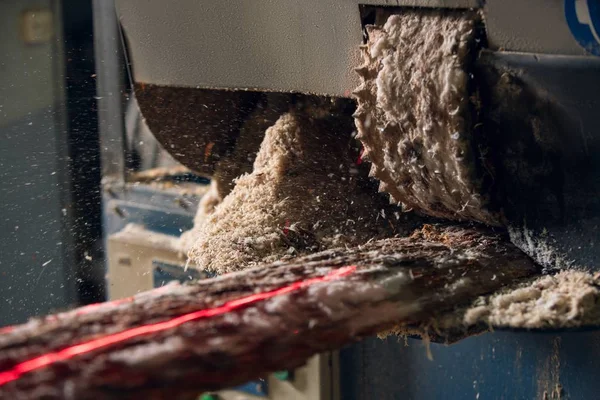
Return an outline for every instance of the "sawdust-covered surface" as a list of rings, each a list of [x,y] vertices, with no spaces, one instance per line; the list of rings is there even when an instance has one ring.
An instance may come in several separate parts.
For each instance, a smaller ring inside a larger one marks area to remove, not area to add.
[[[483,322],[494,327],[534,329],[555,328],[570,328],[600,325],[600,275],[582,271],[568,270],[556,274],[541,277],[528,284],[481,299],[464,313],[464,322],[467,326]]]
[[[395,206],[390,206],[384,196],[378,194],[359,159],[359,151],[352,136],[352,117],[315,109],[296,108],[284,115],[267,130],[254,164],[253,171],[238,178],[232,191],[216,207],[213,213],[196,228],[189,256],[191,262],[200,268],[224,272],[241,269],[262,262],[275,261],[334,247],[362,244],[372,239],[387,237],[399,233],[401,216]]]
[[[470,336],[497,329],[522,330],[555,330],[595,328],[600,326],[600,274],[592,274],[586,271],[568,270],[553,275],[535,276],[517,280],[480,297],[468,306],[456,304],[455,309],[450,311],[441,309],[425,318],[413,321],[405,321],[388,330],[381,332],[379,336],[397,335],[403,337],[419,337],[426,341],[452,343]],[[493,281],[506,278],[501,273],[492,275]]]
[[[488,211],[478,183],[477,156],[471,146],[471,138],[475,130],[476,94],[471,92],[472,76],[469,70],[476,54],[478,17],[477,13],[434,10],[404,10],[399,14],[390,16],[383,26],[372,26],[368,31],[369,39],[363,49],[364,65],[357,69],[363,83],[354,93],[359,104],[355,115],[360,139],[365,147],[365,156],[373,163],[371,173],[381,181],[381,190],[390,194],[395,201],[410,209],[416,209],[433,216],[452,219],[472,219],[491,224],[497,224],[497,218]]]

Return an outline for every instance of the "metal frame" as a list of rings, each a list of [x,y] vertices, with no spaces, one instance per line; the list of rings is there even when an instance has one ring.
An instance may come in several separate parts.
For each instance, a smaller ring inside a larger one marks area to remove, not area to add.
[[[114,0],[93,0],[95,49],[97,82],[97,94],[102,166],[102,176],[120,182],[124,182],[126,177],[126,147],[123,111],[124,91],[124,71],[123,50],[121,44],[121,39]]]
[[[585,51],[577,42],[570,32],[564,11],[564,0],[472,0],[280,0],[276,1],[252,0],[181,0],[173,7],[161,0],[116,0],[117,9],[128,43],[135,81],[139,83],[187,87],[311,93],[325,95],[349,97],[359,83],[354,70],[361,62],[358,47],[362,40],[360,5],[383,6],[409,6],[455,8],[481,8],[485,21],[490,49],[496,50],[568,55],[586,55]]]

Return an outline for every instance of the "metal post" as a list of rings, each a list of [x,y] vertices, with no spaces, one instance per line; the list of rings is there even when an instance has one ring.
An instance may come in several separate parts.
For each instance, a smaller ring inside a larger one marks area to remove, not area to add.
[[[123,116],[124,63],[115,5],[113,0],[93,0],[95,49],[97,84],[97,101],[101,152],[102,172],[103,177],[111,179],[111,181],[124,182],[125,178],[125,154],[126,146]]]

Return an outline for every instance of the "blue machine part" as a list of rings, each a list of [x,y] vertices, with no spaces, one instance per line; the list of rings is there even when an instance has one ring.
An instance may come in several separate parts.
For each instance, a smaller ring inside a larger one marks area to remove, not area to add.
[[[193,220],[200,196],[187,193],[172,189],[164,189],[151,185],[132,183],[126,184],[106,185],[103,192],[103,208],[104,228],[106,236],[118,232],[130,223],[140,224],[153,231],[174,236],[179,236],[185,231],[193,227]]]
[[[258,397],[264,397],[264,398],[268,397],[268,386],[266,380],[262,379],[263,380],[252,381],[242,385],[232,388],[232,390],[242,393],[249,394]]]
[[[342,350],[340,356],[341,400],[393,399],[418,400],[442,399],[449,400],[477,399],[486,400],[538,399],[542,400],[561,399],[584,400],[597,398],[600,391],[600,381],[597,376],[600,369],[600,333],[591,331],[541,332],[498,331],[466,339],[452,346],[430,343],[431,361],[427,355],[427,345],[422,341],[411,339],[404,340],[392,337],[383,340],[371,338]]]
[[[186,270],[184,266],[170,264],[159,261],[153,261],[153,283],[154,288],[161,287],[170,282],[176,280],[181,283],[189,282],[200,279],[206,279],[215,276],[215,273],[203,272],[191,268]]]
[[[565,16],[569,27],[574,37],[583,48],[591,54],[600,56],[600,0],[565,0]]]

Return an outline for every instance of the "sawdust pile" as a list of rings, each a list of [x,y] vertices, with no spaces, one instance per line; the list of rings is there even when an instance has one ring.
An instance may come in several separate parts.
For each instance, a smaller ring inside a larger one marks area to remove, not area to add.
[[[533,329],[544,328],[563,328],[600,325],[600,274],[593,275],[587,272],[570,270],[560,272],[555,275],[541,277],[530,284],[510,291],[490,296],[467,310],[464,316],[464,323],[468,326],[483,322],[495,327],[503,327]]]
[[[194,228],[182,234],[180,242],[181,253],[187,253],[194,244],[199,231],[205,222],[215,209],[231,191],[234,187],[236,178],[252,171],[253,164],[266,130],[275,123],[284,110],[287,110],[287,98],[280,93],[265,94],[264,101],[258,104],[256,108],[242,125],[233,150],[228,154],[220,158],[211,177],[211,181],[209,189],[200,201],[194,221]]]
[[[476,94],[470,93],[472,84],[469,69],[476,53],[478,13],[435,10],[405,10],[400,14],[390,16],[384,25],[370,28],[368,44],[363,49],[364,65],[357,70],[362,79],[362,84],[355,92],[358,102],[358,108],[355,114],[360,139],[366,148],[365,154],[373,163],[371,173],[382,182],[381,189],[406,208],[419,210],[429,215],[451,219],[472,219],[494,225],[498,222],[486,209],[485,200],[481,197],[476,162],[477,156],[471,147],[471,140],[476,124]]]
[[[431,341],[450,344],[471,336],[495,329],[549,329],[588,328],[600,326],[600,275],[578,270],[566,270],[552,276],[546,275],[516,286],[512,286],[491,294],[480,297],[472,306],[462,306],[450,312],[441,312],[421,321],[402,322],[391,329],[381,332],[378,336],[382,338],[392,335],[402,337],[420,337],[427,343]]]
[[[397,227],[393,226],[399,215],[383,196],[378,194],[361,166],[357,165],[358,150],[352,136],[352,118],[297,109],[284,115],[267,130],[254,164],[253,171],[240,177],[232,190],[196,230],[193,246],[189,252],[190,261],[198,267],[223,273],[244,268],[258,263],[279,260],[332,247],[361,244],[369,240],[393,235]]]

